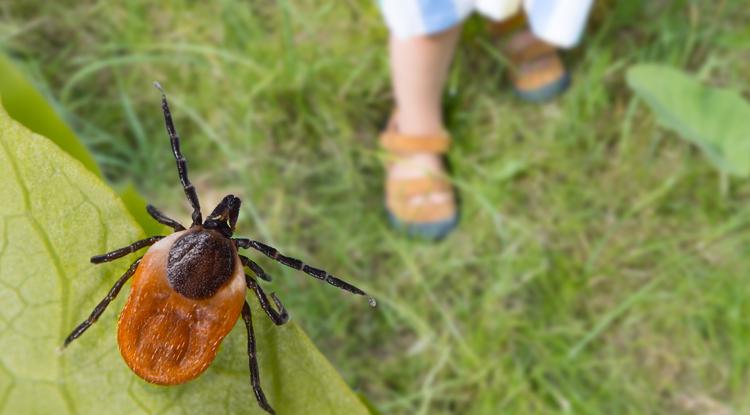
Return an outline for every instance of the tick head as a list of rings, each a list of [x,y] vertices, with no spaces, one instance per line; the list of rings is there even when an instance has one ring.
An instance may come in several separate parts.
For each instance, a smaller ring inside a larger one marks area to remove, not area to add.
[[[213,229],[219,232],[227,238],[231,237],[234,231],[238,217],[241,204],[241,200],[233,195],[229,195],[225,196],[203,223],[203,227],[209,229]]]

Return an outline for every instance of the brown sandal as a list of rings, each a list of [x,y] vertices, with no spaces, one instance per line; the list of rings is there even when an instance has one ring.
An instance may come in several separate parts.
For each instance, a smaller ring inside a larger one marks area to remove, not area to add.
[[[456,226],[458,218],[457,209],[454,191],[449,179],[444,173],[414,178],[390,178],[386,181],[385,190],[385,201],[390,220],[395,228],[406,231],[410,235],[431,239],[438,239],[443,237]],[[380,135],[380,144],[390,154],[391,158],[387,163],[387,169],[396,160],[416,154],[423,153],[442,155],[446,153],[450,145],[450,137],[447,135],[414,137],[398,133],[395,123],[391,122],[386,130]],[[434,193],[450,193],[450,198],[437,202],[429,202],[417,204],[412,203],[415,197],[426,196]]]
[[[504,51],[512,62],[511,77],[515,93],[521,98],[527,101],[534,102],[544,101],[552,98],[566,89],[570,81],[569,75],[564,66],[555,48],[551,45],[535,37],[529,30],[514,34]]]
[[[511,79],[515,94],[525,101],[534,102],[539,102],[548,100],[559,94],[567,88],[570,82],[570,77],[555,47],[536,37],[526,26],[525,16],[521,13],[505,21],[490,25],[490,32],[497,37],[506,35],[511,37],[503,50],[511,64]]]

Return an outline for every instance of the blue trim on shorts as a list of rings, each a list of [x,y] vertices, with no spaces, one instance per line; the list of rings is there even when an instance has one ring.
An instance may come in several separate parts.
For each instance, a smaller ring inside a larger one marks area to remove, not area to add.
[[[427,35],[440,32],[450,28],[458,24],[461,20],[458,14],[454,0],[418,0],[422,16],[425,32]]]

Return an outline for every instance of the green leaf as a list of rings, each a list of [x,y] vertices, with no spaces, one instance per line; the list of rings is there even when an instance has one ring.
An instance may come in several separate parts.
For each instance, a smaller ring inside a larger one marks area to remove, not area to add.
[[[127,287],[92,328],[60,354],[56,350],[71,329],[84,319],[136,256],[100,266],[89,264],[89,256],[123,246],[145,235],[116,194],[82,164],[47,139],[32,132],[14,120],[0,106],[0,190],[3,200],[0,206],[0,350],[0,413],[7,414],[157,414],[263,414],[256,403],[249,384],[244,326],[239,323],[227,338],[214,363],[201,377],[184,385],[165,387],[148,384],[132,373],[120,358],[116,343],[115,324],[127,292]],[[263,385],[270,401],[280,414],[368,414],[367,410],[301,330],[293,322],[281,327],[275,327],[259,309],[256,301],[252,301]]]
[[[737,91],[713,88],[702,85],[699,81],[674,68],[651,64],[640,64],[630,68],[627,73],[627,82],[637,95],[647,103],[663,126],[675,131],[682,137],[699,146],[717,168],[728,173],[745,177],[750,175],[750,112],[750,106]]]
[[[80,140],[43,97],[25,77],[21,71],[5,56],[0,53],[0,97],[10,117],[34,132],[48,138],[56,144],[64,151],[80,162],[90,171],[99,177],[103,177],[94,159]],[[165,228],[152,220],[145,211],[146,203],[131,185],[127,185],[120,194],[121,198],[132,215],[144,230],[150,233],[162,232]]]

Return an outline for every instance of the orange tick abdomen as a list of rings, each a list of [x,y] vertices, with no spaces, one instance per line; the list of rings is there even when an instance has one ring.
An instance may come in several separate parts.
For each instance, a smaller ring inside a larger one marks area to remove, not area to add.
[[[175,291],[167,279],[167,260],[170,249],[176,240],[187,231],[174,233],[154,244],[145,254],[134,275],[129,296],[118,322],[118,342],[120,351],[126,363],[136,374],[149,382],[162,385],[171,385],[186,382],[200,375],[212,362],[222,341],[237,322],[244,303],[247,288],[243,268],[238,258],[234,262],[234,272],[230,279],[211,297],[204,299],[190,299]]]

